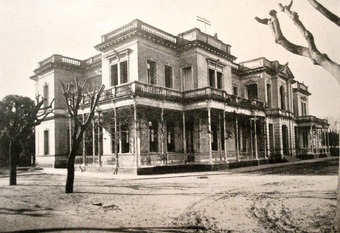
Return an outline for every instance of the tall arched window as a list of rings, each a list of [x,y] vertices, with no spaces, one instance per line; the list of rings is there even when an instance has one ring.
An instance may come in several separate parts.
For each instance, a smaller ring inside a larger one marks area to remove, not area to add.
[[[281,105],[281,109],[284,110],[286,109],[285,100],[285,91],[283,86],[281,84],[280,89],[280,97]]]

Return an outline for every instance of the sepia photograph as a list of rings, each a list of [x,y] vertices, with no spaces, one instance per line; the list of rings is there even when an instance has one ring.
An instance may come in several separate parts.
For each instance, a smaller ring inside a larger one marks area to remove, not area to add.
[[[340,136],[340,1],[336,0],[100,0],[0,0],[0,178],[0,232],[184,232],[269,232],[340,232],[340,199],[339,152]]]

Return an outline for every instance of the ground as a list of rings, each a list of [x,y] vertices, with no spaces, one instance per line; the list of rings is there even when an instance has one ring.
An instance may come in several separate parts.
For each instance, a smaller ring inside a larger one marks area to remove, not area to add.
[[[49,169],[19,172],[17,186],[8,186],[8,178],[5,172],[0,175],[0,232],[7,232],[334,232],[333,224],[335,215],[338,159],[333,158],[310,163],[286,165],[269,165],[262,167],[237,169],[228,171],[135,177],[107,174],[98,174],[76,171],[74,194],[64,194],[64,187],[66,178],[65,171]]]

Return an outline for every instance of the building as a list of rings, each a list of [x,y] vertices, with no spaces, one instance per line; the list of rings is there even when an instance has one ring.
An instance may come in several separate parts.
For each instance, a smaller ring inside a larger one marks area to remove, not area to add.
[[[287,64],[283,65],[276,61],[270,61],[265,58],[259,58],[239,63],[234,62],[236,58],[231,52],[231,46],[218,39],[217,34],[213,36],[206,34],[195,28],[175,36],[136,19],[135,20],[102,36],[99,44],[95,46],[99,54],[84,60],[80,60],[59,55],[54,55],[40,62],[31,79],[36,82],[36,93],[44,96],[47,103],[54,98],[54,113],[40,125],[36,127],[36,160],[39,165],[61,167],[65,163],[70,141],[68,136],[72,130],[66,110],[66,104],[61,88],[60,82],[72,82],[75,76],[88,83],[89,90],[98,90],[103,83],[106,87],[97,109],[96,118],[91,128],[86,134],[79,160],[89,167],[112,169],[118,157],[120,170],[139,174],[156,171],[156,167],[180,167],[185,170],[192,169],[193,164],[207,168],[239,166],[243,163],[256,164],[298,157],[328,156],[329,152],[328,143],[328,122],[308,114],[308,87],[295,79]],[[87,114],[88,100],[85,96],[82,107],[82,114]]]

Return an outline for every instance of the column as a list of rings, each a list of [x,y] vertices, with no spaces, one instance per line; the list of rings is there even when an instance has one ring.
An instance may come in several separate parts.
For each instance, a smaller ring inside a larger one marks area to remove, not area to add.
[[[69,117],[69,136],[68,134],[69,138],[69,153],[71,152],[72,144],[72,118],[70,114]]]
[[[137,115],[136,98],[134,101],[134,117],[135,133],[134,141],[135,143],[135,164],[137,170],[139,163],[138,165],[139,161],[139,134],[137,120]]]
[[[182,117],[182,125],[183,129],[182,127],[183,139],[183,147],[184,159],[184,163],[186,163],[187,159],[187,152],[186,137],[186,127],[185,120],[186,122],[185,113],[183,110]]]
[[[223,122],[224,130],[223,128],[224,132],[224,136],[223,140],[224,146],[224,160],[227,164],[228,163],[227,152],[227,143],[226,139],[227,135],[225,134],[227,134],[226,127],[226,113],[224,109],[223,116]]]
[[[85,168],[86,164],[86,130],[84,130],[83,135],[83,143],[82,147],[83,161],[83,165]],[[82,119],[84,125],[85,122],[85,118],[84,114],[82,114]]]
[[[212,137],[211,132],[212,134],[211,129],[211,109],[212,108],[208,107],[208,131],[209,147],[209,162],[211,163],[213,162],[212,158],[213,160],[212,155]]]
[[[93,164],[95,164],[95,153],[96,155],[95,148],[96,148],[95,143],[95,119],[93,116],[92,123],[92,150]]]
[[[260,159],[258,157],[258,153],[257,138],[257,132],[256,123],[257,119],[255,116],[254,121],[254,146],[255,154],[255,158],[256,160]]]
[[[312,126],[310,126],[310,141],[311,145],[310,146],[312,155],[313,153],[314,155],[314,148],[313,143],[314,139],[313,141],[313,135]]]
[[[100,167],[102,165],[101,162],[101,142],[100,138],[101,140],[100,127],[100,119],[101,121],[100,116],[101,112],[98,111],[98,166]]]
[[[220,154],[220,161],[222,161],[222,145],[223,141],[222,141],[223,139],[221,137],[222,134],[221,133],[222,128],[221,123],[221,114],[219,113],[218,130],[218,150]]]
[[[330,143],[329,134],[329,130],[327,130],[327,152],[330,153]],[[339,132],[339,131],[338,130],[338,132]]]
[[[119,139],[118,134],[117,126],[118,121],[117,116],[117,109],[115,105],[115,103],[113,108],[114,114],[114,146],[115,162],[115,173],[118,173],[119,162],[118,145],[118,137]]]
[[[253,126],[251,125],[253,125],[252,121],[253,122],[251,118],[250,120],[250,147],[251,159],[253,159]]]
[[[163,163],[164,155],[164,110],[163,105],[162,103],[161,114],[161,136],[160,134],[161,142],[161,153],[162,161]],[[167,165],[168,160],[167,156],[169,155],[166,155],[166,161],[165,161]]]
[[[239,132],[239,128],[238,119],[236,115],[235,116],[235,139],[236,155],[236,160],[239,161],[240,161],[239,145],[239,140],[238,136]]]
[[[267,118],[265,118],[263,122],[263,129],[264,133],[263,131],[264,141],[265,145],[264,150],[265,159],[268,159],[268,143],[267,128]]]

